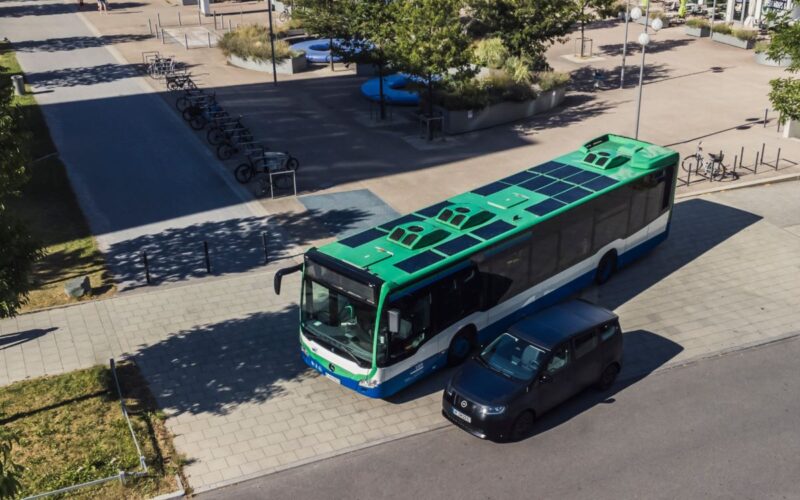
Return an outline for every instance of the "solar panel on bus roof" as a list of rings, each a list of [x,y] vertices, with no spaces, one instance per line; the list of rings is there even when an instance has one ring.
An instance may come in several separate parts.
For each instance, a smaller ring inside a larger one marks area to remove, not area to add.
[[[498,220],[496,221],[472,231],[472,233],[486,240],[490,239],[506,232],[514,228],[514,226],[502,220]]]
[[[602,174],[595,173],[587,171],[583,171],[573,176],[569,177],[569,182],[576,184],[582,184],[586,182],[590,181],[601,176]]]
[[[552,196],[566,190],[573,186],[567,182],[557,181],[553,183],[541,188],[540,188],[535,191],[543,195]]]
[[[549,161],[547,162],[532,168],[532,170],[538,173],[547,173],[560,168],[566,164],[554,161]]]
[[[523,171],[500,180],[504,182],[511,184],[519,184],[526,181],[533,177],[537,175],[533,173],[528,171]]]
[[[592,191],[578,187],[573,187],[573,188],[563,192],[555,196],[557,200],[567,203],[571,203],[577,201],[586,196],[590,195]]]
[[[436,250],[449,256],[453,255],[469,248],[481,242],[479,240],[466,234],[435,247]]]
[[[554,182],[551,178],[543,176],[538,176],[528,181],[521,184],[519,186],[532,191],[536,191],[536,190]]]
[[[436,263],[444,259],[445,258],[429,250],[394,264],[394,266],[410,274]]]
[[[488,196],[495,193],[500,191],[508,187],[507,183],[497,181],[487,185],[483,186],[470,192],[480,195],[484,196]]]
[[[410,222],[414,222],[423,220],[423,218],[416,215],[412,213],[386,223],[380,226],[379,227],[388,231],[396,227],[401,224],[404,224]]]
[[[564,206],[566,204],[564,203],[552,198],[541,202],[526,209],[527,211],[532,213],[538,216],[542,216],[547,214]]]
[[[453,203],[449,201],[444,201],[425,208],[415,212],[425,217],[432,217],[438,214],[444,207],[452,205]]]
[[[590,189],[593,191],[599,191],[613,185],[619,181],[606,176],[602,176],[583,184],[582,183],[582,187]]]
[[[385,236],[386,233],[374,228],[356,234],[339,241],[339,243],[348,247],[353,248],[357,247],[375,239]]]
[[[579,173],[583,171],[583,170],[573,166],[568,165],[564,165],[564,166],[556,170],[551,171],[547,173],[548,176],[553,177],[559,179],[564,179],[571,176]]]

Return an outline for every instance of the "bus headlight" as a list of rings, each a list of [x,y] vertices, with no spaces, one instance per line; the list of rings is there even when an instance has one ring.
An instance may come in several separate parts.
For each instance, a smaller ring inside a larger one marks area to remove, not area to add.
[[[498,415],[504,413],[506,409],[506,407],[502,405],[492,406],[479,405],[479,412],[484,415]]]
[[[378,384],[377,380],[373,379],[372,380],[368,379],[363,379],[358,382],[358,386],[369,389],[376,387]]]
[[[308,351],[305,345],[301,342],[301,351],[303,355],[308,356]]]

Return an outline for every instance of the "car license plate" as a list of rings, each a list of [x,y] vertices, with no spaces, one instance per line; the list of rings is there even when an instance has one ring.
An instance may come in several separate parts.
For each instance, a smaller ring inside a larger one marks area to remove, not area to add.
[[[467,422],[467,423],[471,423],[471,417],[459,411],[454,408],[452,408],[452,413],[457,417]]]
[[[326,373],[325,376],[326,377],[332,381],[338,384],[341,384],[341,381],[336,377],[330,374]]]

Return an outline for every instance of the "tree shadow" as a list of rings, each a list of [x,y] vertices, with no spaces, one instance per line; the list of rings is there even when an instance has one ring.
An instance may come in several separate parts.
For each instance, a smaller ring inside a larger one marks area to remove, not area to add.
[[[132,357],[140,368],[160,406],[172,416],[185,413],[196,414],[206,412],[225,415],[241,404],[264,402],[287,392],[286,383],[294,383],[316,376],[301,359],[297,335],[297,306],[290,306],[278,312],[263,312],[250,314],[245,317],[197,327],[179,332],[153,345],[141,347]]]
[[[0,350],[3,350],[34,340],[58,329],[57,327],[49,327],[51,328],[39,329],[33,329],[4,335],[0,335]]]
[[[621,65],[611,69],[606,69],[602,70],[602,79],[600,83],[600,89],[595,89],[595,68],[588,66],[584,66],[572,72],[570,87],[576,91],[580,92],[593,93],[607,89],[611,90],[620,88],[620,75]],[[668,78],[671,73],[667,66],[663,64],[646,64],[643,77],[643,80],[645,84],[655,81],[659,81]],[[639,66],[628,65],[626,68],[626,84],[634,83],[638,86],[638,80]]]
[[[58,52],[101,47],[123,43],[142,41],[153,37],[149,35],[139,34],[113,34],[115,35],[89,36],[83,36],[60,38],[53,38],[42,40],[29,40],[12,43],[14,51],[21,52]]]
[[[16,18],[30,16],[38,16],[67,14],[76,12],[76,6],[71,3],[34,3],[32,2],[21,5],[16,5],[0,7],[0,17],[7,17]],[[138,2],[116,2],[111,4],[113,9],[121,9],[144,6],[146,4]]]
[[[549,112],[540,114],[519,123],[516,127],[520,133],[529,134],[538,131],[569,126],[580,121],[609,112],[617,106],[617,104],[603,101],[598,101],[595,95],[586,93],[570,93],[565,98],[562,106]]]
[[[139,65],[135,64],[108,64],[95,66],[66,68],[49,71],[28,73],[25,80],[32,85],[43,87],[65,87],[86,86],[104,83],[141,76],[139,69]]]
[[[368,214],[361,209],[330,210],[322,216],[312,209],[301,214],[287,213],[274,216],[268,219],[256,217],[239,218],[203,222],[181,227],[166,228],[156,233],[141,235],[112,244],[106,251],[107,264],[115,276],[120,286],[128,288],[146,285],[146,279],[142,252],[146,252],[152,284],[181,281],[208,275],[206,264],[206,245],[212,274],[220,275],[244,272],[263,266],[266,262],[264,244],[264,236],[267,241],[267,250],[269,262],[290,257],[289,251],[292,247],[304,245],[325,235],[322,230],[337,234],[353,227]],[[280,241],[271,228],[280,228],[285,237]]]
[[[658,53],[689,45],[697,41],[696,40],[687,38],[680,38],[682,39],[651,40],[646,49],[647,54]],[[613,57],[621,56],[624,44],[620,43],[600,45],[598,48],[599,52],[606,56]],[[626,49],[626,55],[631,56],[635,54],[641,54],[641,46],[634,40],[629,39]]]
[[[607,283],[599,287],[593,286],[579,294],[598,304],[612,310],[631,300],[663,279],[763,218],[752,213],[702,199],[692,199],[675,205],[669,237],[648,255],[622,270]],[[453,370],[443,370],[419,382],[386,400],[393,403],[399,404],[423,397],[443,389],[452,374]],[[634,373],[643,370],[653,371],[652,362],[647,356],[649,351],[640,349],[639,344],[653,342],[646,334],[629,337],[626,332],[626,349],[625,362],[635,368]],[[672,342],[659,336],[658,342]],[[627,370],[623,369],[623,376],[628,376]]]

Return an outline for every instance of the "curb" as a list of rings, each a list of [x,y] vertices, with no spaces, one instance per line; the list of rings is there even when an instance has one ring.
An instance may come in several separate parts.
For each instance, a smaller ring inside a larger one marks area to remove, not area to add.
[[[738,184],[733,184],[715,187],[699,191],[688,193],[676,194],[674,199],[683,199],[690,198],[706,194],[709,194],[726,191],[776,183],[800,180],[800,172],[771,177],[749,181]]]
[[[176,473],[175,478],[179,488],[179,490],[172,492],[153,497],[149,500],[171,500],[181,498],[185,496],[186,494],[185,488],[181,479],[179,475]]]

